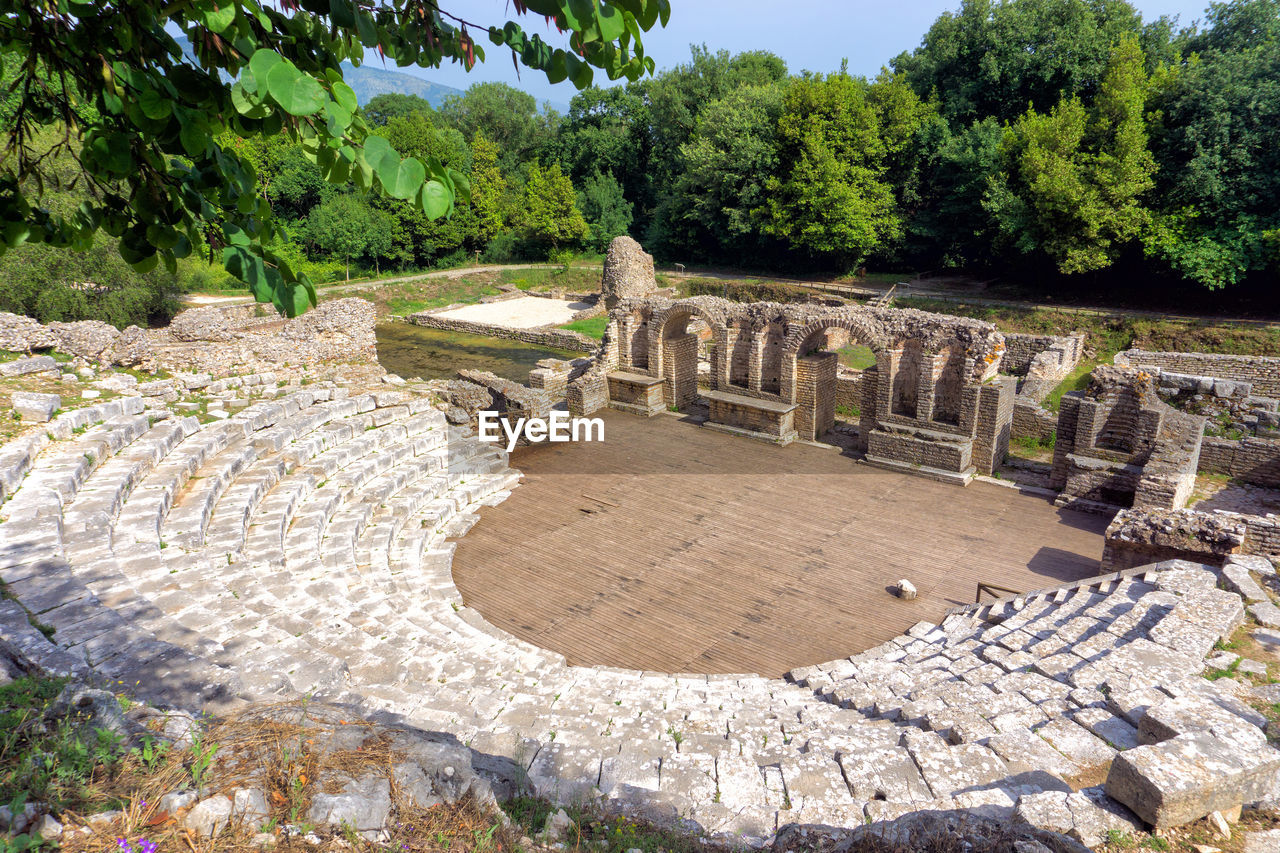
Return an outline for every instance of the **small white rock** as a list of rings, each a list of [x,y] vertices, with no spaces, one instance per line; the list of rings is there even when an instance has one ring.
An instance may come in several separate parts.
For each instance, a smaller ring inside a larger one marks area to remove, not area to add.
[[[917,598],[918,592],[914,584],[905,578],[899,580],[895,586],[895,590],[898,597],[904,600],[913,600]]]

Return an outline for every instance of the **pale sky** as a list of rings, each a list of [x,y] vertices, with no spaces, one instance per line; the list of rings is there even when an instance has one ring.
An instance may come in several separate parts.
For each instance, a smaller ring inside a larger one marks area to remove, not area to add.
[[[960,0],[756,0],[671,0],[672,14],[666,29],[655,28],[644,39],[646,52],[661,70],[686,61],[690,44],[706,44],[713,52],[722,48],[732,53],[755,49],[767,49],[784,58],[790,70],[835,71],[845,57],[853,74],[873,76],[898,53],[917,47],[931,24],[943,11],[959,9]],[[542,74],[523,68],[518,80],[507,49],[492,46],[483,32],[475,35],[486,48],[488,59],[468,73],[457,65],[446,65],[438,69],[398,69],[460,90],[478,81],[498,80],[522,88],[540,99],[566,105],[576,91],[568,81],[552,87]],[[1183,27],[1202,18],[1208,0],[1131,0],[1146,20],[1177,15]],[[500,25],[515,15],[507,10],[508,0],[469,0],[441,5],[475,23]],[[556,47],[567,46],[567,40],[553,30],[531,25],[535,18],[526,14],[520,22]],[[597,69],[595,83],[605,85],[608,79]]]

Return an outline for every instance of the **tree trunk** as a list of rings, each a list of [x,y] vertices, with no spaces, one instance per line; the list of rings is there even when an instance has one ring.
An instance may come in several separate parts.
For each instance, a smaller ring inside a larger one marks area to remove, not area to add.
[[[348,284],[350,280],[349,269],[349,256],[345,256],[345,279]]]

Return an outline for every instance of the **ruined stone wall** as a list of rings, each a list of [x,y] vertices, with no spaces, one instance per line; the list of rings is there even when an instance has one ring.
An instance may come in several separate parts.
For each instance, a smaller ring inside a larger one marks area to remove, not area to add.
[[[120,331],[107,324],[95,321],[43,325],[28,317],[0,313],[0,348],[24,352],[53,349],[107,366],[138,367],[145,370],[166,369],[226,376],[285,366],[313,366],[344,363],[376,365],[376,313],[373,304],[357,297],[329,301],[298,317],[287,319],[259,306],[249,305],[192,308],[177,315],[168,328],[144,329],[132,326]]]
[[[1058,427],[1058,414],[1047,410],[1034,400],[1018,395],[1014,402],[1011,426],[1011,439],[1029,437],[1043,441],[1056,432]]]
[[[569,383],[566,396],[569,413],[577,418],[589,415],[607,407],[609,400],[606,373],[602,368],[596,367]]]
[[[602,274],[602,289],[603,301],[607,309],[613,309],[621,300],[642,298],[657,290],[653,257],[645,252],[638,242],[626,235],[613,238],[608,248]]]
[[[1156,443],[1145,465],[1134,495],[1133,506],[1138,509],[1176,509],[1184,506],[1194,490],[1203,434],[1203,418],[1170,411],[1163,417]]]
[[[1231,476],[1250,484],[1270,488],[1280,488],[1280,440],[1246,437],[1239,440],[1206,436],[1202,441],[1200,455],[1199,470]]]
[[[1118,513],[1107,528],[1101,567],[1102,572],[1116,571],[1170,559],[1185,559],[1220,567],[1230,554],[1247,552],[1248,517],[1232,513],[1207,513],[1184,509],[1176,511],[1127,509]]]
[[[1066,359],[1071,360],[1073,365],[1078,362],[1083,350],[1084,335],[1080,334],[1068,336],[1038,335],[1018,333],[1005,333],[1006,350],[1002,364],[1002,371],[1010,375],[1025,376],[1030,368],[1034,358],[1046,351],[1057,348],[1062,350]]]
[[[420,313],[407,316],[406,321],[415,325],[431,328],[513,340],[535,345],[588,353],[594,353],[600,345],[599,341],[577,332],[560,329],[517,329],[496,325],[436,316],[430,313]]]
[[[861,396],[862,372],[846,370],[838,374],[836,380],[835,403],[838,407],[858,410],[861,406]]]
[[[972,465],[972,444],[963,442],[943,442],[905,432],[889,430],[874,430],[868,437],[867,452],[869,458],[897,462],[917,468],[928,468],[938,472],[963,472]]]
[[[1280,397],[1280,358],[1196,353],[1158,352],[1132,349],[1116,354],[1114,361],[1116,365],[1143,368],[1159,368],[1177,373],[1210,376],[1252,383],[1253,393],[1260,396]]]

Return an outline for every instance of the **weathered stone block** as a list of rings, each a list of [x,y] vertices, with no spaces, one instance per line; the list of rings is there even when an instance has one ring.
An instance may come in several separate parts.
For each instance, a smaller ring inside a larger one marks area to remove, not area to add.
[[[61,405],[61,399],[58,395],[27,392],[15,392],[12,396],[13,409],[24,422],[47,423]]]
[[[1066,835],[1090,847],[1102,845],[1110,831],[1127,833],[1138,829],[1138,819],[1126,808],[1109,800],[1097,788],[1084,791],[1068,793],[1048,791],[1019,797],[1013,819],[1014,824],[1023,824]]]
[[[37,356],[39,357],[23,358],[0,364],[0,376],[7,377],[13,377],[58,369],[58,363],[50,356]]]
[[[1201,818],[1214,811],[1226,811],[1261,798],[1270,787],[1276,772],[1280,770],[1280,753],[1268,746],[1262,733],[1255,729],[1256,738],[1224,737],[1213,731],[1201,731],[1182,735],[1157,745],[1142,746],[1119,754],[1112,764],[1105,787],[1108,796],[1126,805],[1148,824],[1160,829],[1178,826]]]

